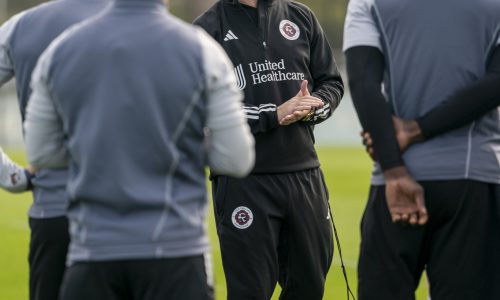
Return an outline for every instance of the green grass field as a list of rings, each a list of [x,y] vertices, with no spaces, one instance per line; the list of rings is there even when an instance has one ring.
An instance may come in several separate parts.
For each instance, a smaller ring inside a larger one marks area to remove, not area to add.
[[[359,233],[359,224],[367,196],[369,180],[370,161],[361,148],[320,148],[319,153],[323,169],[330,192],[333,215],[339,234],[346,267],[351,287],[356,292],[356,265],[360,240]],[[28,279],[28,273],[27,252],[29,240],[29,229],[27,223],[27,211],[30,204],[30,194],[12,195],[0,191],[0,300],[21,300],[28,299],[27,283]],[[324,299],[346,299],[346,290],[337,249],[335,249],[335,257],[327,281]],[[226,298],[225,282],[221,262],[220,254],[212,215],[209,215],[209,228],[213,246],[214,269],[216,284],[216,300],[222,300]],[[417,292],[417,300],[426,300],[426,285],[423,279],[421,286]],[[9,152],[15,160],[21,163],[25,161],[22,152]],[[279,290],[278,287],[273,298],[278,300]]]

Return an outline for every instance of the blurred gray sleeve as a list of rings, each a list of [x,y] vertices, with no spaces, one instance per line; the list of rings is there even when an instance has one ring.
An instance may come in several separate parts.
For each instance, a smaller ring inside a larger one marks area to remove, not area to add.
[[[253,167],[255,158],[254,145],[254,139],[251,133],[242,109],[242,93],[238,90],[232,65],[224,51],[218,44],[203,31],[199,29],[199,36],[202,47],[205,73],[207,86],[206,95],[208,99],[207,112],[207,137],[209,164],[212,171],[216,174],[244,177],[250,172]]]
[[[21,13],[14,16],[3,24],[0,28],[0,86],[1,86],[10,80],[14,76],[14,72],[11,58],[10,53],[11,50],[10,47],[12,36],[17,25],[24,13]]]
[[[68,158],[65,144],[65,138],[62,121],[56,109],[55,104],[51,96],[49,85],[48,74],[55,45],[53,42],[46,51],[41,56],[33,73],[31,85],[32,93],[27,108],[26,119],[24,125],[27,157],[30,165],[37,169],[66,167]]]
[[[15,163],[5,154],[0,147],[0,188],[13,193],[17,193],[26,191],[28,187],[28,177],[24,168],[21,167]]]
[[[369,46],[377,48],[383,53],[383,49],[380,38],[380,33],[376,24],[373,14],[376,13],[376,8],[373,0],[350,0],[348,6],[346,18],[344,26],[344,33],[343,50],[344,52],[350,48],[361,46]]]
[[[20,19],[24,13],[16,15],[4,23],[0,28],[0,87],[14,77],[14,73],[12,61],[11,59],[10,46],[13,33]],[[0,188],[10,192],[21,192],[26,190],[28,185],[28,180],[24,168],[23,168],[15,163],[5,154],[0,147]]]

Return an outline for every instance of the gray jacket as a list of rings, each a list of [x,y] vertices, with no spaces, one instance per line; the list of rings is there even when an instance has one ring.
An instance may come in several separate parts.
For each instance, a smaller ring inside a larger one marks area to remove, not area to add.
[[[108,11],[97,18],[74,27],[56,39],[42,56],[33,75],[32,92],[25,124],[28,161],[35,167],[62,167],[69,163],[69,212],[71,240],[68,262],[190,256],[204,253],[209,248],[205,227],[207,196],[205,184],[205,166],[209,166],[218,173],[244,177],[250,170],[254,161],[253,139],[241,109],[242,96],[237,87],[232,65],[221,48],[200,29],[184,23],[169,14],[160,0],[116,0]]]
[[[70,26],[92,16],[103,10],[110,3],[106,0],[59,0],[45,3],[16,15],[0,27],[0,84],[3,84],[15,76],[17,92],[22,119],[24,120],[26,108],[31,92],[30,85],[31,75],[39,57],[53,39]],[[29,212],[30,217],[39,218],[46,218],[57,217],[65,215],[68,201],[65,189],[67,178],[67,171],[65,167],[56,169],[41,169],[32,181],[34,186],[33,194],[34,200]],[[26,181],[24,174],[18,166],[19,180],[15,181],[19,184]],[[5,155],[3,156],[7,166],[13,166]],[[10,178],[14,171],[10,171],[6,179]],[[0,179],[4,186],[9,182]]]

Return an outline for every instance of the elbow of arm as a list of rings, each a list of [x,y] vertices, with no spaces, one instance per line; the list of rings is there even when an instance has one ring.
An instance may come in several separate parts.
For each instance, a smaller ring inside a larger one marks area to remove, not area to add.
[[[66,147],[64,145],[59,139],[53,140],[48,137],[41,134],[39,136],[37,131],[33,132],[30,127],[25,127],[29,130],[26,130],[26,151],[27,159],[30,165],[37,170],[44,168],[57,168],[66,167],[68,158]]]
[[[254,166],[255,160],[255,154],[253,142],[245,148],[247,149],[241,149],[245,152],[242,152],[242,159],[239,159],[239,161],[234,163],[234,167],[231,175],[238,178],[242,178],[247,176],[252,170]]]
[[[231,142],[230,144],[214,143],[211,148],[212,148],[210,155],[210,166],[213,172],[217,174],[231,176],[241,178],[249,174],[253,168],[255,161],[254,139],[252,135],[248,134],[242,138]]]
[[[35,170],[39,170],[45,168],[62,168],[67,166],[67,159],[65,154],[63,150],[59,150],[52,153],[46,153],[38,152],[40,153],[32,152],[27,152],[28,162]]]

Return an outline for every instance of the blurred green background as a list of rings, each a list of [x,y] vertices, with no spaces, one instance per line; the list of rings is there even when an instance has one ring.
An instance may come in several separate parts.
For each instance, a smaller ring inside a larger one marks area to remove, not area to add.
[[[341,44],[343,24],[348,0],[307,0],[299,2],[307,4],[316,14],[329,38],[334,48],[340,48]],[[171,0],[171,12],[189,22],[193,21],[202,12],[213,4],[215,0]],[[0,0],[0,23],[9,16],[22,10],[28,8],[45,1],[35,0]]]

